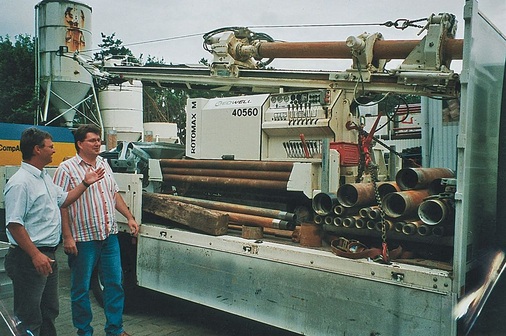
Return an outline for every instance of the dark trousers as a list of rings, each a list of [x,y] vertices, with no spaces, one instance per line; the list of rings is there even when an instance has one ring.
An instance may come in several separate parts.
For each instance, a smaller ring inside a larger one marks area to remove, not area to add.
[[[36,270],[29,256],[20,248],[17,247],[15,248],[10,248],[5,258],[4,264],[7,275],[12,279],[14,295],[14,313],[21,323],[23,327],[31,331],[34,336],[56,336],[55,320],[59,313],[58,276],[58,266],[56,260],[52,265],[53,272],[47,276],[40,275]],[[55,260],[55,252],[42,252],[53,260]]]

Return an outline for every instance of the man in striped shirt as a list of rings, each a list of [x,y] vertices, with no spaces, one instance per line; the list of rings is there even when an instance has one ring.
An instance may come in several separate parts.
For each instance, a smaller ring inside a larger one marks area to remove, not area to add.
[[[21,133],[20,146],[23,160],[19,169],[9,180],[4,189],[4,194],[7,230],[7,236],[11,245],[4,262],[6,272],[12,280],[14,293],[14,313],[21,323],[18,329],[28,329],[31,335],[52,336],[56,335],[55,320],[59,313],[58,288],[58,265],[54,255],[61,238],[61,230],[60,207],[66,207],[80,197],[87,187],[103,177],[104,171],[100,169],[87,172],[81,181],[75,183],[74,190],[67,192],[55,185],[44,166],[52,162],[52,157],[55,152],[51,134],[32,126]],[[17,330],[25,336],[25,331]]]
[[[113,177],[112,171],[106,160],[99,156],[101,144],[100,129],[93,125],[82,125],[74,133],[77,155],[61,163],[54,176],[54,182],[65,190],[73,189],[76,183],[82,181],[83,174],[90,168],[95,169],[104,168],[106,173],[102,180],[89,187],[80,199],[67,209],[62,211],[62,227],[64,246],[64,250],[68,254],[71,271],[71,302],[73,323],[77,330],[77,335],[92,335],[94,330],[91,326],[92,316],[91,306],[89,298],[89,291],[92,272],[97,264],[101,281],[104,286],[104,308],[106,319],[105,331],[107,336],[129,336],[123,329],[123,321],[122,317],[124,302],[124,294],[122,286],[122,272],[119,243],[117,238],[118,228],[115,217],[115,209],[127,218],[131,234],[135,236],[138,232],[138,225],[119,192],[119,188]]]

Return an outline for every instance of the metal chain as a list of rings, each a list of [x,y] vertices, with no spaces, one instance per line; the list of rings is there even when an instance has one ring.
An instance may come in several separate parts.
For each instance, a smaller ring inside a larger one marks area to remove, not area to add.
[[[380,195],[378,189],[377,183],[378,181],[378,170],[379,168],[377,164],[374,163],[370,165],[370,173],[374,189],[375,198],[379,209],[381,225],[381,230],[382,248],[387,246],[387,241],[386,232],[387,234],[386,226],[385,215],[382,204]],[[386,247],[385,251],[385,255],[382,261],[386,263],[390,263],[389,259],[388,250]]]

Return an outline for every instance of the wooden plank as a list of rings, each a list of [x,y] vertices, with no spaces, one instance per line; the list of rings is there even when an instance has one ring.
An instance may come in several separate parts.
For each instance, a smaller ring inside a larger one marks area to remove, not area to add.
[[[143,192],[143,211],[169,220],[202,232],[217,236],[222,235],[227,233],[228,225],[228,215],[223,213],[198,206],[173,200],[167,195],[156,193],[151,193]]]

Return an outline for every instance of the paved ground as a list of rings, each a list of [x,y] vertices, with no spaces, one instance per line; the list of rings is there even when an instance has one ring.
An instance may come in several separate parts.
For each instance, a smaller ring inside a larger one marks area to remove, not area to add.
[[[259,336],[294,336],[295,334],[264,325],[228,314],[147,290],[141,290],[136,305],[124,314],[124,326],[126,331],[136,336],[147,336],[151,335],[164,336]],[[506,277],[503,277],[496,287],[476,324],[470,336],[499,336],[506,335],[506,324],[502,321],[506,314]],[[60,315],[57,320],[59,336],[75,335],[75,330],[72,325],[71,319],[69,293],[69,269],[66,263],[66,257],[60,248],[56,256],[60,267]],[[94,313],[94,321],[95,335],[103,335],[104,316],[102,310],[92,296],[92,302]],[[10,312],[12,308],[12,298],[0,302]]]
[[[152,335],[163,336],[230,336],[269,335],[290,336],[295,334],[281,330],[222,312],[148,290],[140,289],[137,304],[124,314],[124,327],[127,332],[137,336],[148,336]],[[60,248],[57,253],[57,259],[60,269],[60,314],[57,320],[58,336],[68,336],[76,334],[71,320],[70,301],[69,295],[70,291],[70,272],[63,249]],[[92,325],[95,330],[95,335],[100,336],[105,335],[103,328],[105,320],[102,310],[91,293],[94,318]],[[6,299],[1,302],[10,313],[12,310],[12,299]]]

